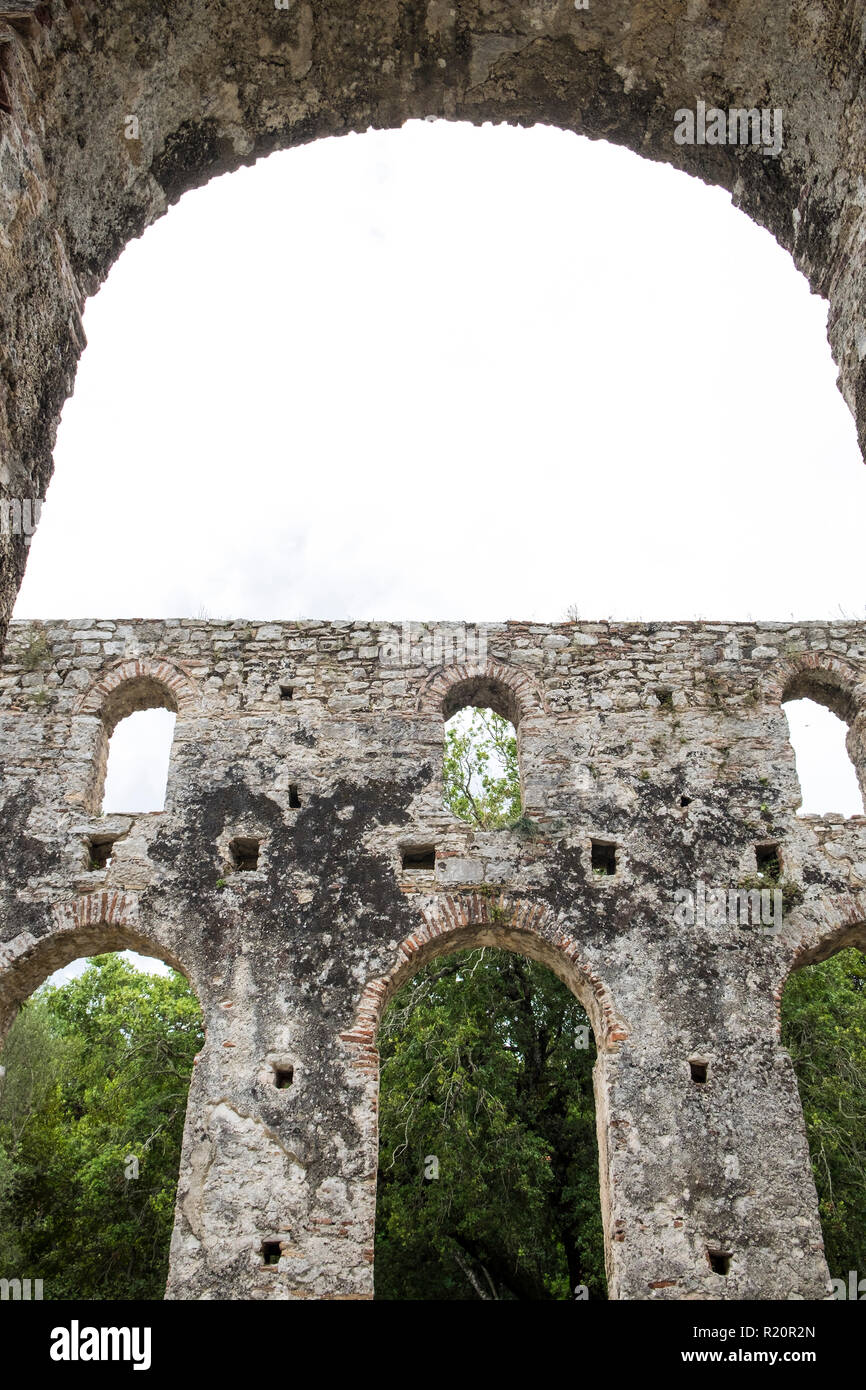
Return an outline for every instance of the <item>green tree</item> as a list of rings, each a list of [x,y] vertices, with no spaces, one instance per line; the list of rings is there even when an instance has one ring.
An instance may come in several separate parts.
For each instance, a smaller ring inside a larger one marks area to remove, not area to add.
[[[48,1103],[65,1066],[71,1064],[73,1050],[63,1037],[44,996],[34,996],[21,1011],[8,1037],[2,1056],[4,1072],[0,1092],[0,1273],[18,1270],[24,1257],[19,1240],[18,1223],[11,1219],[17,1180],[24,1176],[18,1160],[25,1131],[32,1115]]]
[[[503,950],[481,949],[439,959],[413,978],[393,1000],[380,1028],[381,1088],[376,1283],[379,1298],[446,1299],[485,1298],[568,1299],[582,1283],[594,1297],[605,1297],[592,1074],[594,1053],[585,1013],[571,992],[545,967]]]
[[[866,1273],[866,954],[851,947],[821,964],[805,967],[793,974],[784,991],[782,1006],[782,1039],[792,1056],[802,1101],[828,1263],[833,1277],[846,1279],[851,1269]]]
[[[517,751],[516,732],[512,724],[491,710],[474,708],[461,711],[450,720],[445,731],[443,778],[446,805],[459,817],[486,829],[501,827],[518,818],[522,810]]]
[[[2,1054],[7,1073],[0,1099],[0,1141],[8,1174],[0,1210],[0,1247],[20,1261],[13,1273],[43,1279],[46,1299],[154,1299],[163,1297],[187,1095],[194,1057],[204,1041],[198,1001],[180,974],[153,975],[140,972],[117,955],[94,959],[80,978],[31,998],[18,1016]],[[50,1065],[28,1080],[27,1048],[34,1036]]]

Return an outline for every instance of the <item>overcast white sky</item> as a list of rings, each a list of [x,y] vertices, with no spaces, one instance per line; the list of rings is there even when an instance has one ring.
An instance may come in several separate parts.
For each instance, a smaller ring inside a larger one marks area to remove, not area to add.
[[[84,317],[90,342],[58,437],[55,474],[18,605],[18,616],[79,615],[318,617],[561,618],[572,603],[588,618],[778,618],[865,614],[861,552],[866,476],[826,340],[826,309],[771,236],[732,208],[727,194],[620,149],[559,131],[414,122],[401,130],[326,140],[270,158],[189,194],[123,254]]]
[[[439,121],[315,142],[194,190],[125,251],[84,313],[89,342],[58,434],[56,468],[16,610],[16,617],[169,616],[487,620],[515,617],[559,620],[573,604],[586,619],[865,617],[862,546],[866,475],[826,339],[827,309],[770,235],[732,208],[728,194],[618,148],[548,128],[473,127]],[[823,710],[805,739],[824,781],[804,809],[860,811],[859,793],[829,769]]]

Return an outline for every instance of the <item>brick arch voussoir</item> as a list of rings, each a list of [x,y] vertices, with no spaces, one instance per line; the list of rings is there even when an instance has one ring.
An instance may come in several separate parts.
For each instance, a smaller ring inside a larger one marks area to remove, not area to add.
[[[528,948],[525,954],[535,956],[532,947],[535,942],[549,964],[552,953],[560,955],[564,973],[576,975],[582,983],[581,1000],[588,1008],[599,1051],[616,1052],[629,1036],[629,1028],[615,1006],[610,991],[583,954],[580,945],[547,905],[502,894],[494,899],[478,893],[446,897],[422,909],[420,925],[397,946],[390,970],[367,983],[361,995],[350,1030],[340,1035],[358,1078],[376,1079],[379,1063],[376,1039],[384,1011],[392,995],[425,964],[438,955],[464,948],[466,935],[473,928],[489,928],[502,934],[502,946],[513,950],[515,937]]]
[[[163,688],[167,697],[178,714],[190,713],[198,707],[200,697],[196,685],[188,673],[179,665],[162,658],[130,658],[119,661],[101,675],[80,698],[75,713],[101,716],[109,704],[113,695],[127,683],[150,682]]]
[[[416,706],[417,712],[431,718],[441,718],[444,704],[453,687],[476,680],[485,680],[497,683],[509,692],[519,711],[520,722],[545,715],[546,707],[542,688],[532,677],[520,669],[492,659],[456,664],[443,668],[427,679],[419,691]]]
[[[26,931],[0,944],[0,1038],[4,1034],[19,1006],[54,972],[77,958],[130,949],[164,961],[188,977],[201,998],[201,993],[188,968],[160,938],[160,933],[151,929],[141,921],[137,896],[126,892],[106,890],[79,896],[55,905],[50,910],[50,928],[42,937]]]

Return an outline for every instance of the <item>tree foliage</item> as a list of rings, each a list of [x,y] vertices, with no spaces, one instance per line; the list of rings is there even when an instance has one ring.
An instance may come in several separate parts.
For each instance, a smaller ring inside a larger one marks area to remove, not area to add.
[[[474,708],[461,711],[450,720],[445,731],[444,762],[444,793],[446,805],[458,816],[485,829],[501,827],[521,816],[521,803],[516,732],[512,724],[491,710]]]
[[[156,976],[139,971],[117,955],[96,958],[78,979],[35,995],[21,1010],[2,1053],[6,1074],[0,1098],[0,1250],[8,1276],[42,1278],[45,1299],[153,1299],[163,1297],[183,1129],[193,1059],[204,1041],[198,1001],[181,975]]]
[[[582,1283],[593,1297],[605,1297],[592,1079],[594,1053],[585,1013],[571,992],[547,968],[503,950],[481,949],[439,959],[423,970],[394,998],[380,1029],[381,1084],[376,1276],[377,1297],[424,1299],[568,1299]]]
[[[782,1000],[782,1039],[794,1062],[804,1113],[827,1258],[832,1277],[846,1279],[851,1269],[866,1276],[866,954],[851,948],[818,965],[804,967],[790,978]]]

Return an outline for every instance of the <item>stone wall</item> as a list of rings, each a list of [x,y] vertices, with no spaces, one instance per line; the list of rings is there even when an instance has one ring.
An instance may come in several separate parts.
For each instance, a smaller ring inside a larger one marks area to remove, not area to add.
[[[169,1284],[169,1297],[360,1298],[371,1296],[376,1169],[377,1023],[389,994],[434,954],[484,944],[517,950],[550,966],[588,1007],[597,1042],[596,1090],[609,1284],[612,1298],[823,1298],[830,1292],[795,1076],[778,1036],[778,1002],[790,969],[866,940],[866,817],[798,817],[799,790],[782,698],[811,693],[849,720],[849,747],[863,781],[866,626],[855,624],[504,624],[481,629],[385,629],[373,624],[92,621],[12,625],[0,681],[0,791],[4,848],[0,861],[0,1022],[53,970],[83,954],[132,946],[178,965],[196,988],[208,1029],[190,1089]],[[443,715],[471,702],[492,703],[517,722],[526,819],[514,828],[479,833],[442,809]],[[164,813],[100,816],[107,738],[120,717],[160,703],[178,712]],[[766,845],[780,846],[786,904],[780,927],[681,919],[676,891],[749,884]],[[257,868],[234,869],[230,845],[238,839],[258,845]],[[615,873],[594,873],[592,843],[615,847]],[[92,868],[93,845],[114,839],[109,866]],[[403,866],[405,853],[435,852],[434,867]],[[279,1265],[264,1264],[263,1242],[280,1244]],[[709,1255],[731,1257],[727,1275],[713,1270]]]
[[[45,496],[57,423],[84,341],[80,312],[121,249],[188,189],[223,171],[322,136],[399,125],[413,117],[551,124],[621,144],[649,158],[667,161],[731,191],[733,199],[789,249],[815,291],[830,299],[830,336],[843,390],[866,448],[866,204],[863,89],[866,0],[757,0],[735,5],[715,0],[594,0],[583,10],[564,0],[298,0],[233,3],[229,0],[0,0],[0,502]],[[785,137],[778,159],[753,146],[675,144],[675,113],[701,101],[723,108],[781,110]],[[0,535],[0,637],[24,569],[26,539],[7,531]],[[742,373],[758,370],[757,345],[744,345]]]

